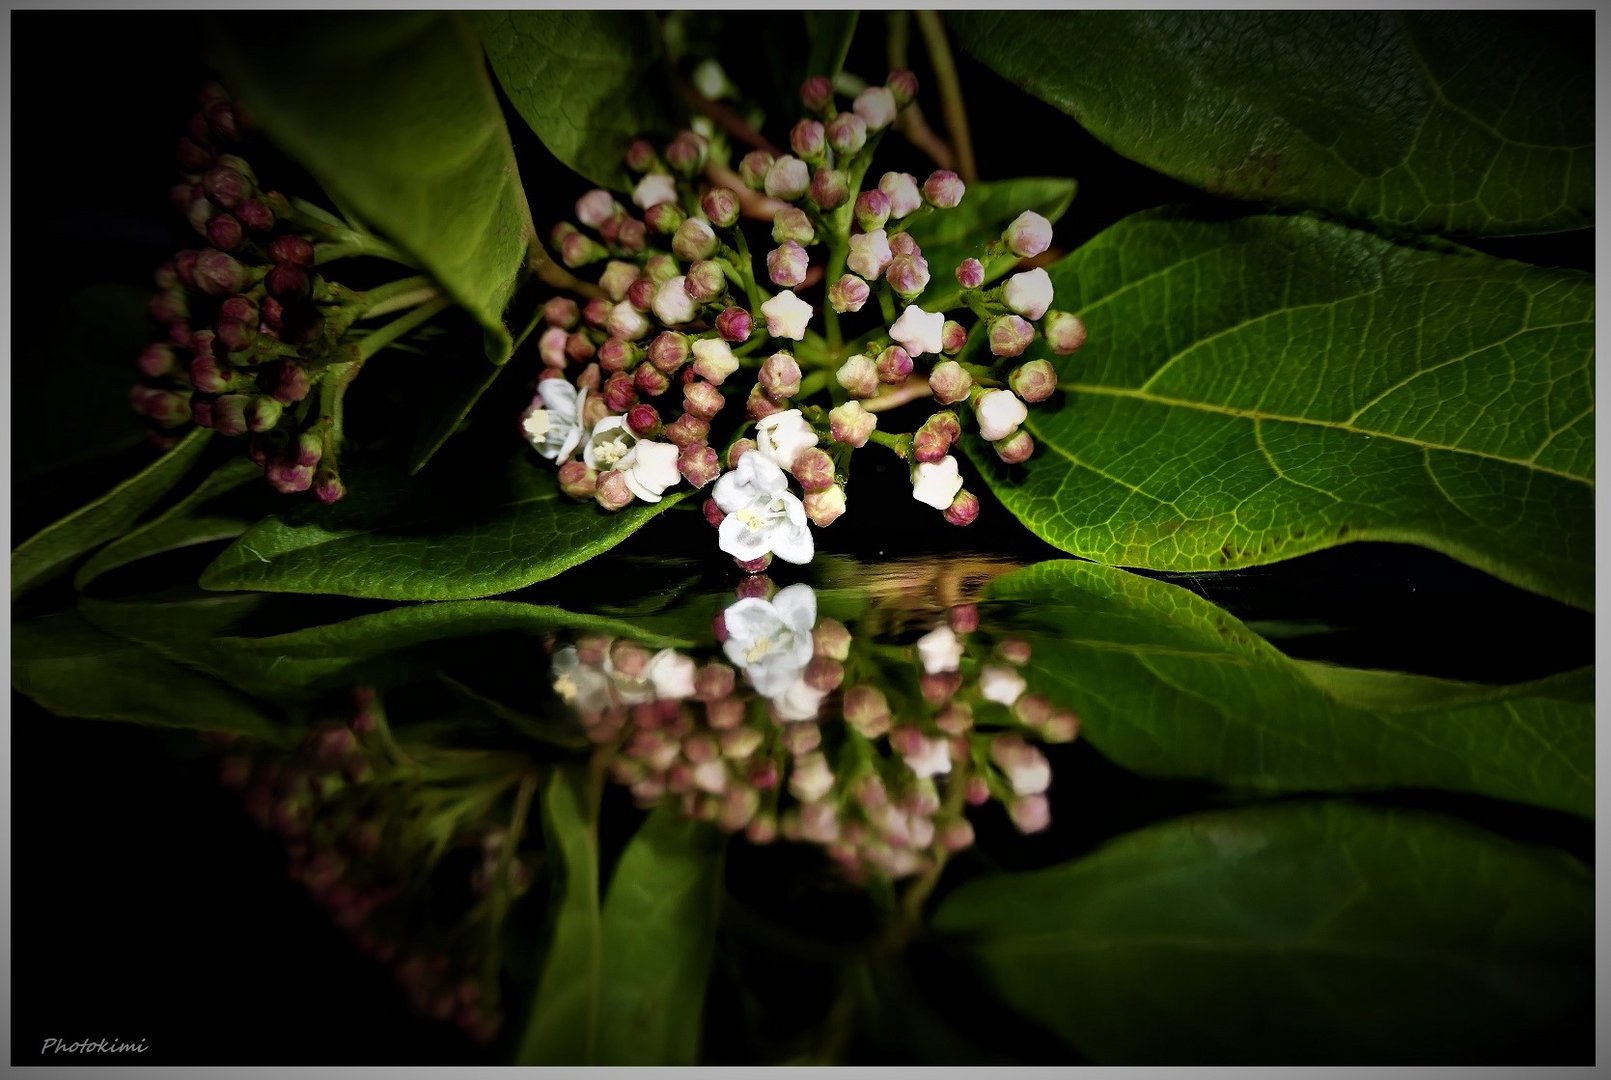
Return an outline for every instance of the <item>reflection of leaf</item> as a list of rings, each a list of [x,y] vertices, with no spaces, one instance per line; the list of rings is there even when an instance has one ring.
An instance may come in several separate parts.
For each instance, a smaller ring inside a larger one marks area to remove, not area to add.
[[[1059,178],[1020,178],[1000,181],[976,181],[968,185],[962,202],[957,207],[922,217],[908,231],[917,240],[931,269],[931,286],[916,302],[925,310],[946,310],[959,306],[962,297],[954,272],[966,257],[983,257],[983,244],[995,238],[1020,214],[1033,209],[1053,223],[1064,215],[1076,192],[1075,180]],[[1009,253],[984,261],[987,283],[1005,275],[1019,260]]]
[[[1203,777],[1265,790],[1338,790],[1409,786],[1476,792],[1586,815],[1593,813],[1593,672],[1586,670],[1514,687],[1479,686],[1385,672],[1360,672],[1291,661],[1222,610],[1178,587],[1091,563],[1047,562],[993,581],[988,598],[1025,602],[1033,653],[1028,672],[1030,688],[1077,712],[1091,744],[1125,768],[1152,775]]]
[[[685,818],[674,805],[664,804],[651,813],[625,849],[612,876],[603,911],[603,965],[597,1046],[599,1064],[694,1065],[699,1051],[705,991],[713,952],[722,876],[722,837],[710,825]]]
[[[488,330],[488,356],[497,363],[507,360],[512,342],[502,317],[523,268],[532,227],[510,140],[474,34],[457,14],[418,11],[375,13],[284,13],[224,17],[213,40],[212,60],[264,130],[334,195],[416,258]]]
[[[15,688],[55,714],[234,733],[278,742],[281,730],[256,703],[217,680],[170,661],[152,649],[99,630],[77,612],[66,612],[13,626],[12,677]]]
[[[207,568],[200,581],[204,588],[335,594],[394,600],[435,600],[476,598],[513,590],[551,577],[609,549],[686,496],[688,489],[670,493],[658,504],[637,503],[616,514],[562,497],[552,468],[521,457],[500,475],[406,478],[379,470],[349,481],[353,494],[329,507],[305,504],[261,520]]]
[[[595,183],[618,190],[627,181],[622,157],[632,139],[667,129],[671,122],[669,86],[656,83],[658,43],[653,14],[636,11],[554,11],[482,11],[473,16],[496,76],[512,104],[554,156]]]
[[[123,534],[146,511],[180,480],[201,454],[213,432],[195,428],[180,443],[137,474],[95,500],[40,531],[15,549],[12,555],[12,597],[45,580],[79,556]]]
[[[975,11],[948,15],[962,45],[1004,76],[1061,109],[1122,154],[1197,186],[1235,197],[1328,209],[1419,231],[1498,234],[1577,228],[1593,224],[1593,21],[1582,14],[1565,19],[1492,12],[1035,12]]]
[[[932,926],[972,960],[995,993],[1100,1063],[1134,1063],[1485,1062],[1516,1059],[1586,1060],[1592,1051],[1593,885],[1584,867],[1560,853],[1518,845],[1450,819],[1317,802],[1204,814],[1125,835],[1084,859],[1033,872],[967,882],[938,906]]]
[[[969,439],[969,451],[1007,508],[1041,537],[1069,552],[1106,563],[1179,571],[1215,570],[1264,563],[1349,541],[1375,539],[1424,544],[1519,585],[1583,606],[1591,604],[1593,577],[1593,284],[1585,274],[1520,265],[1453,248],[1437,252],[1412,249],[1310,218],[1258,217],[1228,222],[1197,221],[1173,212],[1148,212],[1119,223],[1052,268],[1058,307],[1080,313],[1090,329],[1088,344],[1072,358],[1055,358],[1065,396],[1033,409],[1026,427],[1040,445],[1024,467],[1003,467],[989,448]]]

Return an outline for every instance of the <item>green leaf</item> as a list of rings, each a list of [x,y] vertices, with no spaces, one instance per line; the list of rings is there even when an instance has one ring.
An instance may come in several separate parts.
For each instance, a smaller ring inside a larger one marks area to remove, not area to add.
[[[722,837],[710,825],[686,818],[667,803],[653,811],[625,849],[612,876],[603,911],[603,959],[596,1061],[606,1065],[691,1065],[698,1061],[705,991],[712,960],[722,880]]]
[[[170,661],[148,647],[103,632],[77,612],[69,611],[13,625],[12,676],[14,688],[58,715],[233,733],[276,742],[283,741],[281,729],[254,701],[217,680]]]
[[[1491,235],[1579,228],[1593,225],[1593,58],[1591,18],[1491,12],[978,12],[948,14],[960,43],[989,67],[1070,115],[1121,154],[1206,190],[1232,197],[1319,208],[1415,231]]]
[[[1220,609],[1183,588],[1089,563],[1055,560],[991,581],[986,597],[1020,604],[1033,652],[1026,674],[1030,689],[1079,714],[1084,737],[1113,761],[1140,774],[1204,778],[1264,791],[1351,790],[1407,786],[1473,792],[1581,814],[1594,813],[1592,669],[1518,686],[1480,686],[1386,672],[1360,671],[1292,661]]]
[[[1579,863],[1558,852],[1515,844],[1449,818],[1315,802],[1206,814],[1152,827],[1120,838],[1082,859],[1030,873],[994,876],[964,884],[938,907],[932,927],[966,955],[996,994],[1100,1064],[1437,1063],[1588,1059],[1592,1054],[1593,878]]]
[[[494,71],[506,95],[549,151],[571,168],[598,185],[619,190],[628,186],[623,157],[632,139],[668,130],[674,123],[668,77],[657,61],[661,46],[652,13],[634,11],[507,11],[475,12],[474,19]]]
[[[1080,313],[1090,331],[1082,352],[1055,359],[1065,395],[1033,409],[1026,427],[1040,446],[1025,466],[1008,468],[974,438],[967,449],[1007,508],[1040,537],[1071,553],[1106,563],[1175,571],[1215,570],[1265,563],[1353,540],[1401,541],[1431,547],[1518,585],[1588,608],[1593,593],[1593,281],[1587,274],[1526,266],[1457,249],[1417,250],[1307,217],[1198,221],[1173,212],[1150,212],[1121,221],[1051,269],[1058,308]],[[1024,358],[1047,355],[1041,341]]]
[[[212,62],[268,135],[307,169],[324,188],[413,256],[488,332],[487,354],[496,364],[508,359],[512,340],[502,318],[524,266],[533,229],[507,129],[474,34],[458,15],[424,11],[375,13],[285,13],[220,18],[211,44]]]
[[[518,1050],[517,1064],[586,1064],[597,1059],[603,945],[599,901],[599,863],[595,822],[588,806],[590,780],[584,767],[555,768],[542,794],[542,815],[546,852],[560,872],[553,928],[532,1011]]]
[[[804,21],[809,50],[801,82],[810,77],[824,76],[832,80],[839,74],[843,67],[855,34],[860,13],[855,10],[805,10],[800,13]]]
[[[14,599],[32,586],[45,581],[81,555],[123,534],[155,503],[177,483],[200,456],[213,432],[195,428],[177,445],[140,472],[98,498],[42,530],[16,548],[12,555],[12,595]]]
[[[336,594],[394,600],[472,599],[513,590],[551,577],[611,548],[687,495],[687,489],[667,495],[659,504],[638,503],[613,514],[561,495],[553,468],[517,457],[502,475],[405,478],[395,472],[356,470],[349,482],[353,494],[329,507],[304,504],[260,521],[210,565],[200,579],[207,589]]]
[[[1034,210],[1054,223],[1068,210],[1076,191],[1075,180],[1060,178],[1021,178],[1002,181],[976,181],[968,185],[962,202],[956,208],[922,215],[908,230],[921,247],[932,270],[932,286],[917,302],[926,310],[945,311],[961,305],[961,292],[955,276],[956,269],[965,258],[976,257],[983,259],[987,282],[997,280],[1020,261],[1010,253],[984,260],[984,244],[997,236],[1024,211]]]
[[[74,586],[81,590],[103,573],[154,555],[190,546],[238,537],[250,524],[238,517],[221,514],[203,514],[194,512],[222,495],[262,476],[262,470],[245,458],[231,460],[219,468],[191,493],[157,517],[127,533],[100,550],[82,565],[75,576]]]

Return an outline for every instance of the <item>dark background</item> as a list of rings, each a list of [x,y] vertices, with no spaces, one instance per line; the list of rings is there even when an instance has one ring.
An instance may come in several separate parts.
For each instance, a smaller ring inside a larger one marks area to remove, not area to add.
[[[481,1059],[452,1029],[413,1016],[386,971],[356,952],[284,871],[280,842],[252,828],[235,795],[217,784],[216,759],[192,738],[107,723],[55,718],[13,693],[13,1062],[35,1062],[43,1039],[109,1038],[148,1044],[138,1062],[283,1064],[445,1062]],[[39,401],[45,373],[74,358],[36,345],[61,331],[37,322],[65,292],[106,281],[146,286],[153,266],[196,238],[169,208],[166,193],[177,172],[171,153],[206,73],[197,47],[196,14],[12,14],[13,409],[20,414],[74,409],[55,386]],[[1295,655],[1489,681],[1512,681],[1592,663],[1592,615],[1514,589],[1436,554],[1393,545],[1355,544],[1262,569],[1175,578],[1247,620],[1310,623],[1322,631],[1276,641]],[[1061,116],[959,55],[982,175],[1073,174],[1081,189],[1058,231],[1058,246],[1069,249],[1131,212],[1172,201],[1213,201],[1117,156]],[[1196,788],[1140,782],[1079,745],[1056,761],[1063,796],[1104,801],[1101,824],[1074,824],[1037,839],[1036,860],[1087,848],[1106,836],[1193,805]],[[153,451],[141,446],[100,463],[14,476],[13,543],[138,467]],[[1507,831],[1591,856],[1591,825],[1563,817],[1450,796],[1409,794],[1396,798],[1459,810]],[[838,522],[825,549],[864,557],[948,551],[958,536],[944,529],[923,534],[864,511]],[[515,120],[512,127],[539,229],[546,230],[586,185],[567,174]],[[1475,244],[1494,254],[1592,270],[1592,235],[1579,234]],[[973,484],[986,501],[982,519],[965,537],[972,548],[1032,559],[1052,555]],[[673,514],[630,542],[628,551],[645,552],[709,541]],[[905,479],[879,462],[857,471],[859,504],[905,497]],[[848,67],[874,77],[884,71],[876,16],[868,15]],[[981,843],[1008,864],[1027,855],[1003,822],[984,823]],[[773,870],[768,856],[733,861],[734,892],[762,888]],[[729,70],[740,86],[766,86],[763,54],[734,54]],[[929,122],[944,129],[923,65],[917,62]],[[712,1055],[743,1058],[742,1042],[713,1039]],[[832,919],[840,908],[803,905],[801,918]],[[536,196],[534,176],[553,197]]]

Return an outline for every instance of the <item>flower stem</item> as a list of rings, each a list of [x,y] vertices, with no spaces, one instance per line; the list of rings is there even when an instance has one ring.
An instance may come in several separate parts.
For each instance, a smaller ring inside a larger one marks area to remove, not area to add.
[[[945,29],[939,14],[933,11],[918,11],[916,15],[939,87],[947,128],[956,156],[958,173],[965,182],[971,183],[978,179],[966,110],[954,59],[947,41]]]
[[[869,437],[871,441],[888,449],[903,459],[909,459],[911,451],[911,434],[897,434],[874,429]]]
[[[361,299],[363,310],[361,318],[374,318],[413,307],[441,296],[440,291],[429,276],[418,275],[400,279],[377,286],[363,293]]]
[[[444,310],[452,304],[445,296],[428,302],[367,335],[356,345],[359,361],[365,361]]]
[[[736,267],[742,279],[749,302],[752,318],[765,319],[759,307],[770,298],[767,293],[758,283],[754,274],[754,265],[747,239],[741,227],[735,225],[732,230],[737,257]]]

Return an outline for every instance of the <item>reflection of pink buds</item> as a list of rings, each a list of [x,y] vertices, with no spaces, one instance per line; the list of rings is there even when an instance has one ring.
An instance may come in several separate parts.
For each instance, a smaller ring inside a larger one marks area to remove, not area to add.
[[[961,687],[962,674],[959,670],[949,672],[926,673],[921,677],[920,684],[922,695],[927,702],[933,705],[942,705],[949,701]]]
[[[953,853],[968,848],[974,843],[975,835],[972,825],[966,818],[958,818],[940,827],[937,833],[937,840],[943,848]]]
[[[844,719],[861,734],[870,739],[879,737],[889,730],[891,719],[889,705],[883,693],[875,687],[866,685],[851,688],[845,693],[842,706]]]
[[[736,682],[736,676],[733,668],[720,662],[713,661],[699,668],[696,672],[694,682],[696,699],[707,703],[720,700],[732,695]]]
[[[835,619],[825,617],[820,620],[812,632],[815,657],[826,657],[841,661],[848,657],[852,639],[848,630],[843,623]]]
[[[955,605],[948,609],[947,616],[948,622],[954,632],[960,635],[970,633],[977,629],[980,623],[980,614],[977,604]]]
[[[973,726],[973,716],[971,707],[965,703],[953,701],[944,706],[936,716],[935,722],[940,731],[952,736],[965,735]]]

